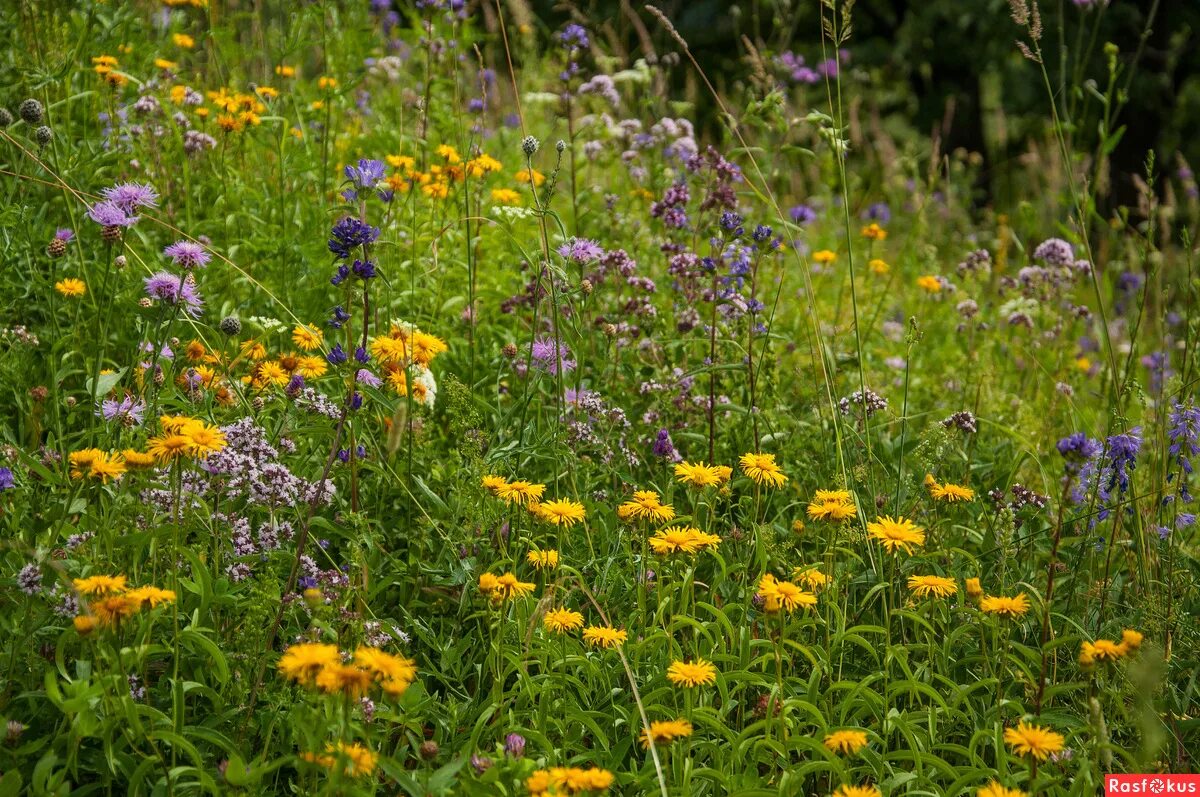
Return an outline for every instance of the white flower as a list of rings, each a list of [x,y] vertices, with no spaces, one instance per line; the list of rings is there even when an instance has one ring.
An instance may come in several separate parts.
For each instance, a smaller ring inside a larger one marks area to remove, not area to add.
[[[432,408],[435,404],[437,392],[437,383],[431,371],[423,367],[414,379],[414,384],[420,384],[424,386],[425,390],[424,397],[421,402],[425,407]]]

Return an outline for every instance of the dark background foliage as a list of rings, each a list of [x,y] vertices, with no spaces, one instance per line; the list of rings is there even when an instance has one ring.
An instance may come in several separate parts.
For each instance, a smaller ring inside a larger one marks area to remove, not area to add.
[[[992,170],[1024,151],[1030,138],[1043,137],[1049,124],[1048,104],[1037,68],[1021,57],[1015,43],[1022,31],[1012,21],[1007,0],[858,0],[852,11],[853,32],[848,45],[851,73],[880,86],[909,87],[910,91],[890,91],[877,98],[884,113],[901,113],[917,131],[940,133],[946,151],[960,146],[985,155]],[[1082,109],[1074,119],[1077,141],[1086,147],[1094,146],[1100,105],[1085,87],[1086,80],[1095,80],[1101,93],[1107,79],[1104,44],[1117,44],[1123,69],[1117,85],[1128,83],[1128,102],[1116,124],[1128,127],[1112,155],[1116,201],[1129,200],[1133,188],[1125,174],[1143,172],[1148,150],[1154,150],[1159,167],[1175,164],[1177,153],[1193,165],[1200,157],[1200,49],[1192,45],[1193,35],[1200,26],[1200,2],[1113,0],[1104,10],[1077,8],[1072,0],[1041,0],[1045,31],[1042,42],[1049,76],[1064,103],[1074,94]],[[708,75],[723,89],[751,80],[754,65],[745,42],[750,41],[766,60],[789,49],[813,64],[821,60],[820,25],[816,0],[732,3],[715,0],[666,0],[656,3],[673,22]],[[593,0],[565,9],[560,2],[540,0],[532,5],[540,20],[553,25],[571,18],[602,29],[634,55],[643,51],[646,31],[661,53],[675,48],[638,0]],[[1002,112],[1005,128],[1002,147],[987,139],[988,112]],[[711,103],[697,108],[697,118],[711,129],[718,123]],[[680,85],[688,80],[685,70],[676,70]],[[990,89],[997,107],[986,107]],[[640,15],[645,31],[632,18]]]

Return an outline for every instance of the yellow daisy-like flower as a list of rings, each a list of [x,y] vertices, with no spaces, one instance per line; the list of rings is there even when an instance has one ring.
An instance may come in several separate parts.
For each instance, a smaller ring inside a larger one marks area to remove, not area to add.
[[[95,617],[90,615],[78,615],[73,618],[73,625],[77,633],[82,636],[86,636],[93,632],[97,625],[97,621]]]
[[[573,795],[589,792],[602,792],[610,788],[615,779],[611,772],[594,767],[588,769],[559,767],[535,770],[525,781],[525,785],[531,797],[557,797],[561,795]]]
[[[871,272],[877,275],[887,275],[890,271],[890,265],[885,261],[879,258],[875,258],[868,261],[868,267]]]
[[[1122,632],[1122,645],[1131,650],[1137,650],[1142,644],[1144,637],[1142,633],[1132,629],[1124,629]]]
[[[311,351],[320,347],[323,341],[323,331],[320,329],[310,324],[299,324],[293,330],[292,335],[292,339],[296,346],[305,351]]]
[[[284,676],[301,684],[308,685],[313,683],[319,672],[328,667],[341,665],[341,656],[336,645],[312,643],[303,643],[287,647],[277,664],[277,668]]]
[[[559,561],[559,552],[556,550],[532,550],[527,553],[526,559],[528,563],[537,569],[553,569],[558,567]]]
[[[356,666],[337,663],[325,667],[318,672],[313,684],[321,691],[330,694],[342,694],[353,699],[359,699],[367,693],[373,681],[372,674]]]
[[[817,566],[810,566],[806,567],[797,567],[793,569],[793,580],[815,590],[827,586],[831,581],[831,577],[823,572]]]
[[[693,554],[710,547],[715,548],[720,542],[720,537],[716,535],[710,535],[694,527],[673,527],[657,531],[647,542],[655,554],[666,555],[678,553]]]
[[[83,280],[75,278],[66,278],[55,283],[54,287],[56,291],[65,297],[72,298],[80,297],[86,294],[86,285]]]
[[[945,598],[957,594],[957,583],[952,579],[934,575],[917,575],[908,577],[908,588],[918,597],[926,597],[930,595],[940,598]]]
[[[1024,616],[1030,607],[1027,596],[1022,592],[1013,597],[995,596],[989,596],[983,597],[980,603],[980,608],[984,613],[997,615],[1003,618],[1016,618]]]
[[[181,33],[176,33],[172,35],[172,40],[176,46],[186,49],[190,49],[194,47],[194,39],[189,35]]]
[[[590,646],[611,649],[623,644],[628,640],[628,632],[622,629],[616,629],[605,626],[590,626],[583,630],[582,639]]]
[[[295,372],[306,378],[316,378],[324,375],[328,369],[328,362],[324,357],[309,355],[311,356],[302,356],[297,358]]]
[[[517,181],[523,183],[530,183],[532,181],[535,187],[541,187],[544,183],[546,179],[545,175],[535,169],[530,169],[526,168],[517,172],[515,176]]]
[[[90,469],[91,464],[97,457],[102,456],[104,452],[96,448],[90,448],[68,453],[68,461],[70,465],[70,475],[72,479],[81,479],[87,474]]]
[[[500,490],[508,485],[507,479],[501,476],[492,474],[486,474],[481,479],[481,486],[490,492],[494,495],[498,495]]]
[[[781,487],[788,479],[775,462],[775,454],[748,453],[741,456],[739,460],[743,472],[759,485],[765,484],[772,487]]]
[[[513,190],[505,188],[496,188],[491,190],[491,198],[494,203],[507,206],[518,206],[522,204],[522,199],[520,194]]]
[[[380,686],[384,692],[394,697],[402,694],[416,679],[417,669],[414,661],[404,656],[391,654],[376,648],[364,647],[356,650],[354,656],[355,664],[367,671]]]
[[[113,576],[95,575],[80,579],[73,579],[73,584],[76,591],[83,595],[96,596],[119,594],[125,592],[127,588],[127,578],[123,575]]]
[[[851,501],[833,500],[817,501],[809,503],[806,510],[810,519],[834,522],[840,522],[855,517],[857,513],[857,508]]]
[[[685,461],[674,465],[674,472],[679,482],[701,488],[712,486],[718,486],[723,483],[719,466],[713,466],[707,465],[702,462],[690,463]]]
[[[1095,642],[1082,641],[1079,659],[1080,664],[1085,667],[1091,667],[1096,661],[1107,662],[1114,662],[1126,656],[1129,651],[1128,647],[1121,643],[1105,639],[1100,639]]]
[[[974,499],[975,495],[974,490],[968,487],[950,483],[942,484],[936,483],[929,486],[930,495],[936,500],[944,501],[950,503],[961,501],[970,501]]]
[[[147,452],[142,452],[135,449],[125,449],[122,453],[122,457],[127,468],[134,469],[148,469],[153,467],[157,464],[157,460],[154,455]]]
[[[815,594],[806,592],[797,585],[791,582],[778,580],[772,573],[766,573],[760,580],[757,595],[763,600],[765,612],[773,613],[785,610],[790,613],[798,608],[807,608],[815,605],[817,601]]]
[[[584,506],[580,503],[567,499],[557,499],[536,504],[536,511],[539,518],[554,525],[569,528],[578,522],[584,520],[586,515]]]
[[[714,665],[702,659],[697,659],[690,662],[681,660],[672,662],[667,671],[667,679],[677,687],[692,688],[699,686],[711,685],[716,682],[717,671]]]
[[[853,497],[849,490],[840,489],[838,490],[830,490],[818,489],[815,493],[813,502],[829,502],[833,501],[842,502],[851,502]]]
[[[973,600],[978,600],[983,595],[983,591],[980,578],[975,577],[973,578],[967,578],[965,581],[965,590],[968,596]]]
[[[167,59],[160,58],[156,58],[153,63],[156,68],[164,70],[172,70],[178,68],[178,63]]]
[[[133,599],[127,594],[121,594],[103,598],[89,603],[89,609],[97,619],[100,625],[109,627],[118,625],[122,621],[135,615],[141,607],[141,603]]]
[[[693,732],[693,726],[688,720],[682,719],[661,721],[654,721],[650,723],[649,727],[644,729],[641,736],[643,748],[649,748],[652,739],[655,745],[669,744],[677,739],[691,736]]]
[[[837,258],[836,253],[830,250],[818,250],[812,253],[811,258],[816,262],[825,265],[833,263]]]
[[[941,292],[942,288],[942,283],[936,276],[930,275],[925,275],[918,278],[916,285],[931,294]]]
[[[1021,755],[1029,755],[1039,760],[1044,760],[1054,753],[1061,752],[1064,746],[1064,737],[1048,728],[1030,724],[1022,721],[1014,728],[1007,728],[1004,733],[1005,742],[1017,753]]]
[[[862,785],[842,785],[833,793],[833,797],[882,797],[880,790],[875,786],[868,784]]]
[[[632,499],[622,504],[617,511],[620,518],[624,520],[646,520],[661,523],[674,519],[675,513],[673,506],[662,504],[658,493],[654,491],[643,490],[635,492]]]
[[[503,601],[527,595],[536,588],[535,584],[527,582],[521,582],[514,573],[508,572],[498,576],[488,573],[481,575],[479,579],[480,590],[488,594],[495,601]]]
[[[162,589],[150,585],[133,589],[125,593],[125,597],[136,603],[141,607],[149,606],[151,608],[155,608],[162,604],[175,602],[177,597],[175,591]]]
[[[93,458],[88,467],[88,477],[99,480],[102,484],[121,479],[126,471],[125,465],[119,456],[101,452],[97,457]]]
[[[584,618],[582,614],[572,610],[560,608],[547,611],[543,618],[543,624],[546,629],[555,633],[564,633],[583,627]]]
[[[224,434],[220,428],[198,420],[185,426],[181,433],[188,440],[187,451],[190,455],[202,459],[225,448],[227,442]]]
[[[878,224],[874,222],[860,229],[863,237],[869,240],[884,240],[887,236],[887,231]]]
[[[412,358],[415,363],[427,367],[438,354],[448,351],[448,345],[441,339],[434,335],[419,331],[414,331],[411,335],[410,342],[412,350]]]
[[[976,797],[1030,797],[1026,792],[1015,789],[1010,789],[1005,787],[998,782],[993,780],[977,791]]]
[[[254,339],[247,339],[241,343],[239,348],[241,355],[255,361],[259,361],[266,358],[267,351],[264,345]]]
[[[914,546],[920,546],[924,544],[925,538],[924,530],[911,521],[903,517],[880,516],[873,522],[867,524],[867,534],[880,542],[889,553],[894,553],[899,549],[903,549],[906,553],[911,554]]]
[[[860,730],[839,730],[826,735],[823,740],[823,745],[832,752],[849,755],[856,754],[868,744],[868,738],[866,733]]]
[[[332,769],[339,766],[339,762],[344,762],[346,774],[356,777],[365,778],[373,774],[377,764],[378,757],[376,753],[357,743],[347,745],[340,741],[335,745],[328,745],[325,754],[321,755],[310,752],[304,752],[299,755],[303,760]]]
[[[150,438],[147,442],[148,452],[155,457],[158,462],[164,464],[172,462],[186,454],[191,444],[190,438],[183,434],[173,433]]]
[[[275,74],[285,78],[293,78],[296,74],[296,70],[294,66],[284,64],[280,64],[275,67]]]
[[[339,84],[336,78],[328,76],[320,76],[317,82],[318,88],[323,89],[323,90],[336,88]]]

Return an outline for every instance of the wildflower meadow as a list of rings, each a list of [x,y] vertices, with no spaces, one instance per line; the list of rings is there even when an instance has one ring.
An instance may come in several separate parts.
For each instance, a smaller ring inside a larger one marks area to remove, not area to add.
[[[1198,191],[1190,166],[1200,89],[1191,4],[1108,0],[965,0],[961,3],[800,0],[716,4],[506,0],[4,0],[0,23],[0,795],[756,795],[1009,797],[1106,794],[1110,776],[1200,773],[1199,341]]]

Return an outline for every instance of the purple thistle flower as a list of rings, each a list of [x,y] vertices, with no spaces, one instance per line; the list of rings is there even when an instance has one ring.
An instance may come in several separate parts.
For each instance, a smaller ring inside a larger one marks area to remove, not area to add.
[[[1059,266],[1072,266],[1075,260],[1073,248],[1067,241],[1057,238],[1051,238],[1044,241],[1036,247],[1033,253],[1033,259],[1042,260],[1050,265]]]
[[[122,207],[112,201],[104,200],[93,205],[88,212],[89,218],[102,227],[131,227],[140,219],[136,216],[128,214]]]
[[[538,338],[532,343],[531,354],[534,367],[550,375],[572,371],[576,366],[576,362],[570,357],[571,353],[569,347],[564,343],[544,338]]]
[[[203,302],[196,288],[195,282],[190,274],[181,277],[167,271],[159,271],[144,280],[146,294],[151,298],[159,300],[172,304],[182,304],[186,312],[194,317],[199,316]]]
[[[116,421],[126,427],[140,426],[143,422],[146,406],[145,402],[127,393],[123,399],[106,399],[102,401],[96,412],[97,417],[103,417],[105,421],[111,422]]]
[[[555,250],[560,256],[578,263],[586,263],[601,259],[605,254],[604,250],[597,242],[586,239],[572,237]]]
[[[506,736],[505,740],[504,749],[507,756],[516,759],[522,758],[525,752],[526,742],[525,738],[519,734],[515,733],[511,733]]]
[[[74,235],[73,229],[65,228],[59,228],[56,232],[54,238],[64,242],[68,242],[73,239]]]
[[[111,201],[127,213],[132,214],[138,207],[157,207],[159,196],[156,190],[150,184],[130,183],[122,183],[105,189],[101,192],[105,199]]]
[[[374,388],[379,388],[382,384],[382,380],[369,369],[364,368],[357,370],[356,377],[356,382]]]
[[[163,254],[171,258],[176,265],[186,270],[191,270],[203,267],[211,261],[211,254],[200,244],[184,240],[171,244],[164,248]]]

